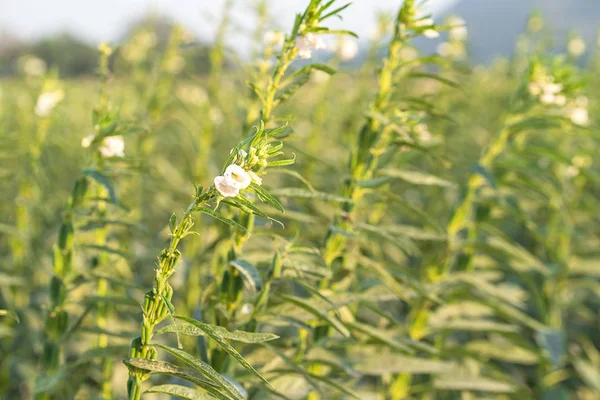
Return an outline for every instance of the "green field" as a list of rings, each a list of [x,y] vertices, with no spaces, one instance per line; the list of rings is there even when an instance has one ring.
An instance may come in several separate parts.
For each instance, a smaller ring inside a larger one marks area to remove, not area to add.
[[[0,81],[0,400],[11,399],[245,399],[372,400],[427,399],[599,400],[600,396],[600,169],[595,158],[600,149],[599,110],[600,62],[592,50],[584,59],[576,41],[564,55],[549,48],[537,20],[521,35],[514,57],[485,66],[469,65],[464,25],[456,18],[436,25],[409,0],[395,14],[383,18],[360,63],[351,61],[356,51],[352,32],[327,30],[332,18],[344,14],[344,2],[309,0],[284,35],[270,31],[266,8],[259,6],[251,58],[232,57],[225,45],[232,22],[225,16],[210,51],[210,74],[193,74],[185,67],[193,64],[186,32],[176,26],[162,47],[151,30],[139,30],[127,44],[100,46],[97,76],[65,78],[33,56],[21,59],[20,74]],[[419,53],[412,40],[440,35],[446,40],[434,55]],[[315,50],[326,45],[332,57],[316,62]]]

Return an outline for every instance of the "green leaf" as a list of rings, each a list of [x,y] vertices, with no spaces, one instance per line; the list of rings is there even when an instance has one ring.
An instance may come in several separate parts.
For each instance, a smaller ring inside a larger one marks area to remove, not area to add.
[[[135,368],[158,374],[164,374],[176,377],[193,383],[207,390],[218,398],[224,400],[230,400],[230,398],[221,394],[215,390],[222,386],[216,382],[212,382],[201,376],[197,375],[191,371],[177,366],[167,362],[138,358],[132,358],[122,361],[129,368]],[[225,378],[221,377],[227,384],[231,385]],[[233,396],[237,399],[242,400],[239,396]],[[207,367],[212,369],[210,366],[206,365]],[[213,370],[215,374],[219,374]],[[200,371],[205,375],[204,372]]]
[[[255,292],[255,293],[261,291],[263,287],[263,282],[259,272],[258,271],[255,266],[243,260],[234,260],[229,262],[229,265],[235,268],[242,276],[245,283],[247,287]]]
[[[157,344],[152,344],[157,347],[161,348],[191,366],[202,374],[211,381],[219,386],[230,395],[237,400],[245,400],[243,395],[239,392],[237,388],[208,364],[184,351],[179,349]]]
[[[0,309],[0,317],[8,317],[14,320],[18,323],[20,323],[20,320],[17,314],[11,311],[4,309]]]
[[[265,202],[270,204],[278,210],[283,213],[284,209],[280,202],[263,188],[263,187],[253,182],[250,185],[261,201]]]
[[[111,200],[114,204],[118,204],[117,195],[116,197],[116,192],[110,180],[104,175],[99,171],[95,169],[85,169],[82,171],[83,175],[88,176],[107,189],[109,196]]]
[[[352,203],[351,199],[327,193],[307,190],[302,188],[282,188],[271,191],[273,194],[278,196],[290,198],[294,198],[313,199],[336,202],[341,203]]]
[[[323,394],[320,387],[311,374],[309,374],[306,370],[301,367],[283,352],[271,345],[267,344],[266,347],[284,361],[284,363],[290,367],[294,371],[301,376],[314,388],[322,395]]]
[[[440,178],[436,176],[417,171],[402,170],[398,169],[389,168],[379,171],[383,175],[389,177],[403,180],[409,183],[417,185],[430,186],[438,186],[443,187],[454,188],[456,185],[444,179]]]
[[[477,391],[493,393],[511,393],[516,390],[515,386],[509,383],[482,377],[468,377],[446,376],[442,376],[435,379],[433,385],[437,389],[441,390],[460,391]]]
[[[374,339],[387,345],[393,349],[397,351],[405,352],[410,353],[415,352],[408,346],[395,340],[388,332],[382,330],[368,325],[357,322],[347,322],[346,325]]]
[[[453,364],[445,361],[413,357],[402,355],[387,351],[370,355],[366,357],[360,357],[360,361],[353,367],[362,374],[369,375],[381,376],[388,374],[437,374],[451,370],[453,368]]]
[[[186,322],[193,325],[202,330],[224,350],[232,357],[238,361],[243,367],[267,384],[270,388],[271,387],[270,383],[251,365],[247,362],[243,356],[229,344],[214,326],[191,318],[180,316],[176,316],[175,318]]]
[[[169,395],[177,397],[188,400],[207,400],[214,399],[215,397],[206,393],[200,392],[194,389],[178,385],[170,384],[161,385],[155,386],[145,391],[144,394],[162,394]]]
[[[492,188],[497,189],[497,186],[494,178],[490,171],[479,163],[477,163],[470,168],[471,173],[477,174],[483,177],[488,183]]]
[[[216,212],[211,209],[204,207],[195,207],[194,210],[195,211],[201,212],[206,214],[237,229],[241,230],[245,232],[250,236],[250,232],[244,227],[238,223]]]
[[[407,75],[408,78],[424,78],[434,80],[451,87],[454,88],[459,88],[460,86],[459,84],[453,81],[435,74],[428,73],[422,72],[414,72]]]
[[[301,308],[315,316],[326,321],[330,324],[342,335],[347,338],[351,336],[349,331],[340,320],[330,315],[325,311],[320,310],[316,308],[311,304],[307,301],[301,298],[294,296],[279,294],[278,296],[283,300],[291,303]]]
[[[212,325],[212,328],[222,337],[226,339],[249,344],[261,343],[278,339],[280,336],[270,333],[261,333],[240,331],[238,330],[231,332],[223,327]],[[184,322],[182,323],[169,325],[157,331],[156,335],[167,333],[177,333],[189,336],[208,336],[206,332],[203,330],[190,323]]]
[[[573,361],[573,365],[579,376],[587,385],[595,390],[600,395],[600,368],[592,363],[588,361],[582,359],[578,359]]]
[[[562,366],[563,358],[566,354],[565,337],[564,333],[562,331],[554,329],[547,329],[536,332],[535,337],[536,341],[540,347],[547,351],[550,357],[550,359],[555,368]]]

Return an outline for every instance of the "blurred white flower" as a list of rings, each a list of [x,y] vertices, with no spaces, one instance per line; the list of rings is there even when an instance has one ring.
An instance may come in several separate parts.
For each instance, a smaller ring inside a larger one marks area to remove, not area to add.
[[[541,103],[546,105],[555,104],[555,100],[556,96],[553,94],[549,92],[545,92],[541,94],[539,98]]]
[[[324,49],[327,47],[323,39],[316,35],[312,33],[308,33],[296,39],[296,46],[299,51],[299,57],[304,59],[308,59],[312,57],[311,47],[317,50]]]
[[[35,112],[37,116],[43,117],[49,115],[56,105],[62,100],[64,96],[64,92],[61,90],[54,90],[54,91],[42,93],[38,98],[35,108]]]
[[[569,113],[569,117],[572,122],[578,125],[580,125],[584,126],[588,124],[589,120],[589,113],[586,107],[576,107],[572,109],[571,109]]]
[[[316,35],[312,33],[307,33],[304,37],[304,38],[308,44],[309,45],[313,47],[317,50],[324,49],[328,48],[327,47],[324,41],[321,37]]]
[[[25,74],[29,76],[36,77],[43,75],[47,71],[47,66],[45,61],[37,57],[33,56],[27,56],[23,63],[23,70]]]
[[[571,165],[565,168],[565,175],[568,177],[576,177],[579,173],[579,168],[573,165]]]
[[[468,33],[465,20],[459,17],[453,17],[448,20],[448,24],[450,25],[449,36],[451,40],[459,41],[463,41],[467,39]]]
[[[124,151],[125,145],[124,140],[122,136],[111,136],[104,138],[102,145],[98,150],[103,157],[125,157]]]
[[[89,148],[93,141],[95,137],[95,134],[92,134],[88,135],[83,138],[81,143],[82,147],[87,148]]]
[[[251,176],[241,167],[235,164],[231,164],[226,169],[223,175],[215,177],[214,181],[215,187],[223,197],[234,197],[238,195],[240,190],[248,187],[252,180]]]
[[[586,44],[584,40],[580,37],[575,37],[569,41],[567,46],[567,50],[569,54],[575,57],[578,57],[584,54],[586,50]]]
[[[253,308],[251,304],[247,303],[246,303],[241,307],[240,312],[241,314],[246,315],[250,314],[252,312]]]
[[[303,38],[297,38],[296,41],[296,46],[299,51],[299,53],[298,54],[300,58],[305,59],[309,59],[312,57],[312,53],[308,45]]]
[[[265,42],[272,46],[276,46],[278,47],[283,45],[285,36],[283,32],[274,30],[270,30],[265,33],[264,38]]]
[[[416,27],[433,26],[434,24],[434,22],[432,18],[425,18],[423,19],[414,21],[413,26]]]
[[[356,40],[351,39],[346,37],[344,37],[339,40],[338,54],[341,60],[348,61],[356,57],[358,53],[359,49]]]
[[[432,39],[439,37],[439,33],[437,30],[433,29],[427,29],[423,31],[423,35],[427,38]]]
[[[449,58],[458,59],[463,58],[466,54],[464,46],[462,42],[441,42],[437,47],[437,51],[441,56]]]

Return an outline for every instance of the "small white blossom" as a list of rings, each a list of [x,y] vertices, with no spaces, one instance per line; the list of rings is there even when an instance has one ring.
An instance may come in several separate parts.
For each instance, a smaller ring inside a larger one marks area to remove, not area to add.
[[[587,109],[588,108],[580,107],[574,107],[569,113],[569,117],[572,122],[576,124],[584,126],[588,124],[589,120],[589,113]]]
[[[418,27],[430,26],[434,25],[434,22],[432,18],[425,18],[420,20],[414,21],[413,26]]]
[[[235,182],[228,179],[224,176],[216,176],[214,180],[215,187],[223,197],[234,197],[238,195],[240,190],[238,186],[237,186]]]
[[[304,37],[306,41],[309,45],[313,47],[317,50],[324,49],[328,48],[327,47],[323,39],[320,37],[312,33],[307,33]]]
[[[125,156],[124,152],[125,144],[122,136],[111,136],[104,138],[102,145],[98,150],[103,157],[123,157]]]
[[[345,37],[340,40],[338,50],[338,54],[341,60],[348,61],[356,57],[359,50],[358,45],[355,40],[350,39]]]
[[[241,167],[235,164],[231,164],[226,169],[223,175],[215,177],[214,182],[216,188],[223,197],[236,197],[241,189],[246,189],[250,184],[252,180],[251,176]]]
[[[584,54],[586,50],[586,44],[584,40],[580,37],[575,37],[568,42],[567,49],[569,54],[575,57],[578,57]]]
[[[450,27],[449,34],[450,39],[457,41],[465,41],[468,35],[468,31],[466,26],[466,22],[461,18],[457,17],[454,17],[449,20]]]
[[[423,31],[423,35],[427,38],[432,39],[439,37],[439,33],[437,30],[433,29],[427,29]]]
[[[83,138],[81,143],[82,147],[87,148],[89,148],[95,137],[95,134],[90,134]]]
[[[312,53],[308,45],[302,38],[298,38],[296,41],[296,46],[299,52],[298,53],[299,57],[303,59],[309,59],[312,57]]]
[[[35,112],[37,116],[43,117],[49,115],[56,105],[63,99],[64,95],[63,90],[54,90],[56,91],[46,92],[42,93],[38,98],[35,108]]]

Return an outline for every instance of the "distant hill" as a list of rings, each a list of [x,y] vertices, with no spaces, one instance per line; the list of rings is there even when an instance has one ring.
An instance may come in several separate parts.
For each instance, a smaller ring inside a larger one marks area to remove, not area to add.
[[[597,34],[600,27],[600,0],[462,0],[445,11],[444,15],[457,15],[465,19],[469,30],[470,50],[475,62],[489,62],[498,55],[509,56],[513,52],[517,38],[524,31],[529,16],[535,11],[539,11],[545,20],[546,26],[550,28],[554,35],[558,48],[564,48],[567,35],[570,31],[575,31],[583,35],[589,50],[595,46]]]

